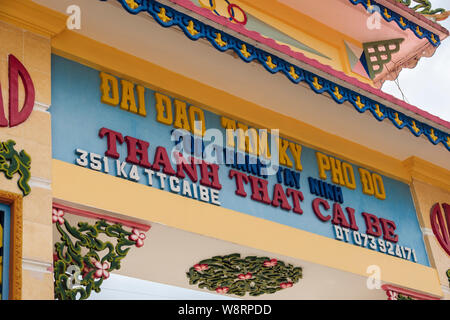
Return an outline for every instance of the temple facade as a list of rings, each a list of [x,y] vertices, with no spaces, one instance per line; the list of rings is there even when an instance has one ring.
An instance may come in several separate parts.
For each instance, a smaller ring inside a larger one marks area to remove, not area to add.
[[[450,33],[439,23],[448,17],[449,11],[433,7],[429,1],[367,0],[294,1],[290,0],[19,0],[0,1],[0,299],[36,299],[63,300],[106,299],[236,299],[449,300],[450,292],[450,122],[380,90],[384,82],[397,79],[402,70],[414,68],[421,59],[431,58]]]

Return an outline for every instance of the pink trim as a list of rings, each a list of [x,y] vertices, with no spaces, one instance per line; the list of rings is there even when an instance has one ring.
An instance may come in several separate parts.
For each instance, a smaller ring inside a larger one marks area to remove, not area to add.
[[[391,291],[401,294],[409,296],[419,300],[440,300],[440,298],[438,298],[428,295],[416,292],[406,289],[390,285],[382,285],[382,289],[386,291],[387,296],[390,298],[390,296],[388,292]]]
[[[429,113],[419,108],[409,104],[395,97],[358,80],[345,74],[344,72],[338,71],[313,59],[307,57],[302,53],[294,51],[287,46],[276,43],[273,39],[267,38],[257,32],[248,30],[242,25],[230,22],[225,18],[214,14],[208,9],[198,7],[189,0],[169,0],[172,2],[226,27],[253,40],[268,46],[280,52],[298,60],[332,76],[346,82],[363,90],[390,102],[404,109],[417,114],[446,128],[450,129],[450,122],[447,121]]]
[[[448,36],[449,35],[449,31],[444,27],[440,25],[440,24],[429,19],[422,14],[419,13],[415,11],[403,4],[398,2],[395,0],[376,0],[379,2],[383,3],[383,2],[395,7],[405,12],[424,23],[427,24],[432,27]]]
[[[149,225],[138,223],[131,221],[118,218],[111,217],[106,215],[95,213],[79,209],[74,208],[57,203],[53,203],[53,208],[59,209],[65,212],[76,215],[96,219],[102,219],[110,222],[117,223],[146,232],[152,227]]]

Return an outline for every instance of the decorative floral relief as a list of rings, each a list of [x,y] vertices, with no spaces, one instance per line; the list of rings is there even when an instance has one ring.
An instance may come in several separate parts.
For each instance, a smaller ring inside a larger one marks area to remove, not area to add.
[[[137,230],[127,231],[119,224],[110,224],[104,220],[97,221],[94,225],[84,222],[79,222],[75,228],[64,217],[64,211],[53,208],[52,220],[61,237],[59,242],[55,243],[54,264],[54,291],[55,299],[64,300],[83,300],[88,298],[92,292],[100,292],[103,281],[109,278],[112,271],[121,269],[120,263],[132,246],[142,247],[145,235]],[[107,237],[112,241],[104,241],[99,238]]]
[[[30,172],[31,166],[31,158],[24,150],[17,152],[14,148],[16,142],[12,140],[9,140],[5,142],[0,142],[0,172],[4,172],[5,176],[9,179],[12,179],[17,172],[20,176],[18,181],[18,185],[24,196],[28,195],[32,191],[28,183],[31,176]]]
[[[191,285],[198,285],[199,288],[206,288],[211,291],[214,291],[220,294],[233,294],[239,296],[244,296],[247,292],[252,296],[259,296],[263,294],[272,294],[284,289],[292,287],[296,283],[302,278],[302,268],[291,265],[279,260],[266,257],[249,256],[242,259],[239,253],[225,256],[217,256],[201,261],[190,268],[187,276]]]

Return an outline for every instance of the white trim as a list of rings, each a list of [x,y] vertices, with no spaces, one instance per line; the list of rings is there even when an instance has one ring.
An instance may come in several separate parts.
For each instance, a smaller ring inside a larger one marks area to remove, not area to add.
[[[433,237],[435,236],[431,228],[428,228],[422,227],[421,230],[424,236],[426,235],[427,236],[433,236]]]
[[[37,101],[35,101],[34,108],[34,110],[43,112],[48,113],[48,108],[49,110],[50,105],[45,104]]]
[[[43,273],[52,273],[52,271],[50,271],[52,267],[52,263],[44,262],[39,261],[30,259],[23,258],[22,261],[22,267],[25,271],[26,270]]]
[[[441,288],[444,293],[449,294],[450,294],[450,288],[449,286],[441,285]]]
[[[44,189],[51,190],[51,180],[31,176],[29,185],[32,187],[42,188]]]

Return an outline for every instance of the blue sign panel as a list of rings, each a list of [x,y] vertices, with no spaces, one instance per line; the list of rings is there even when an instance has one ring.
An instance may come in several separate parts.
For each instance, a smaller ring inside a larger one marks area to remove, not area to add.
[[[301,145],[283,137],[278,137],[275,128],[269,128],[270,132],[250,128],[247,124],[196,107],[184,101],[85,66],[58,56],[52,56],[52,128],[53,158],[93,170],[193,199],[247,214],[389,255],[428,266],[429,263],[410,191],[409,185],[373,171]]]
[[[0,204],[0,300],[7,300],[9,292],[9,255],[10,233],[10,207],[4,204]]]

